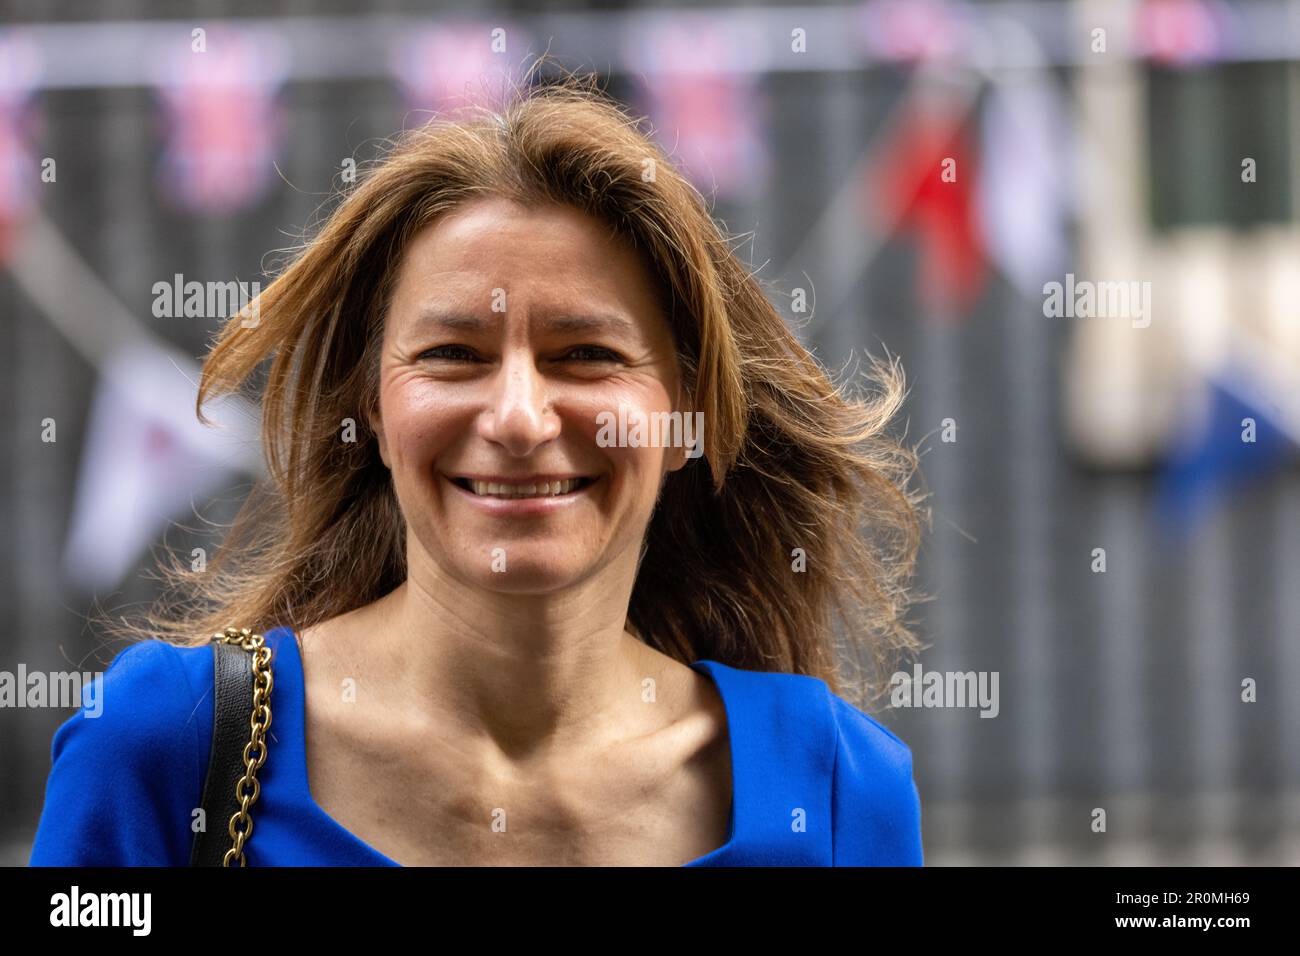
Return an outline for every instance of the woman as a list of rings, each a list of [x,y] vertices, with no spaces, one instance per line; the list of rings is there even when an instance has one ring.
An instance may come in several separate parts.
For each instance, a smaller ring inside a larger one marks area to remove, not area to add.
[[[917,459],[884,431],[904,395],[897,367],[878,363],[879,394],[864,398],[837,387],[796,339],[711,219],[703,200],[633,120],[587,83],[570,81],[520,95],[500,113],[447,119],[404,135],[257,302],[257,322],[232,317],[207,358],[197,404],[240,388],[271,358],[262,393],[264,441],[273,487],[249,501],[206,572],[173,567],[186,610],[154,613],[105,675],[103,717],[74,716],[59,729],[32,864],[187,864],[211,746],[213,658],[206,636],[229,625],[263,629],[272,652],[274,721],[247,848],[249,865],[631,864],[636,865],[920,865],[920,809],[907,746],[841,694],[878,695],[896,655],[918,646],[903,619],[924,511],[908,484]],[[835,610],[853,641],[836,641]]]

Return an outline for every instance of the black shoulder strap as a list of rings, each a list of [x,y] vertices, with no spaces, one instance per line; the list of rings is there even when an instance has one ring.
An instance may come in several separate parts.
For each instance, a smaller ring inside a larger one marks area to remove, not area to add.
[[[221,866],[226,851],[233,845],[228,830],[229,820],[240,809],[235,787],[245,772],[243,749],[249,738],[253,698],[253,676],[250,654],[238,645],[214,642],[214,717],[211,751],[202,798],[205,830],[195,833],[192,847],[191,866]]]

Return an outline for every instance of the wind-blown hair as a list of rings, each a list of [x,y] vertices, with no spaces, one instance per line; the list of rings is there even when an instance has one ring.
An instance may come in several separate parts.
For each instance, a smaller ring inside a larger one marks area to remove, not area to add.
[[[219,395],[259,390],[268,478],[255,486],[204,572],[172,560],[163,570],[171,588],[131,633],[196,646],[229,624],[261,630],[284,624],[299,630],[372,602],[405,581],[406,524],[367,418],[378,402],[379,352],[385,315],[403,253],[413,235],[468,200],[495,195],[527,204],[564,203],[595,216],[638,250],[658,286],[676,345],[683,384],[704,421],[704,454],[668,475],[648,528],[628,613],[628,628],[647,644],[686,664],[707,657],[739,668],[813,675],[863,701],[882,692],[899,656],[921,647],[905,618],[923,522],[930,520],[923,494],[911,488],[918,456],[888,433],[906,392],[898,360],[871,359],[871,389],[836,384],[792,332],[710,215],[706,202],[630,114],[588,80],[569,77],[557,84],[517,90],[502,107],[446,116],[400,135],[381,158],[363,168],[358,182],[255,301],[259,322],[246,329],[237,314],[219,332],[203,367],[196,410]],[[355,423],[356,442],[340,440],[347,419]]]

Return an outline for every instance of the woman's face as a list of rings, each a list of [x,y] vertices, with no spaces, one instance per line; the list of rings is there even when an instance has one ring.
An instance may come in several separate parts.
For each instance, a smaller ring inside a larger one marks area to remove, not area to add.
[[[532,210],[495,196],[463,205],[414,237],[401,262],[384,332],[380,377],[379,447],[408,524],[408,541],[448,576],[486,589],[516,593],[543,593],[578,583],[602,568],[634,577],[641,542],[666,472],[685,464],[682,448],[604,446],[601,413],[653,413],[680,410],[675,345],[646,268],[632,249],[613,239],[598,221],[571,207],[547,206]]]

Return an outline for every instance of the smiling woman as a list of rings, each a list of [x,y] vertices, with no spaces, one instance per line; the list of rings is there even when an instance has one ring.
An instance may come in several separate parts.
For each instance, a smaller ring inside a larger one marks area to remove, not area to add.
[[[380,459],[389,470],[409,531],[419,542],[407,555],[422,567],[408,570],[408,579],[440,578],[435,594],[536,594],[562,592],[600,572],[600,618],[623,623],[610,581],[632,582],[644,530],[666,474],[685,465],[684,449],[601,447],[596,440],[600,418],[609,410],[627,406],[647,414],[681,408],[683,401],[673,338],[651,276],[634,249],[589,214],[567,205],[494,196],[468,201],[417,232],[407,246],[396,276],[380,342],[377,407],[369,419]]]
[[[260,781],[250,864],[912,865],[921,863],[920,810],[908,746],[863,711],[916,640],[904,620],[924,510],[911,484],[917,457],[887,433],[905,391],[896,363],[873,363],[874,395],[836,384],[799,343],[711,218],[704,201],[634,120],[583,79],[525,91],[499,112],[443,118],[400,138],[256,302],[261,321],[250,328],[231,318],[206,360],[198,403],[241,388],[270,360],[261,395],[269,484],[256,490],[204,573],[172,565],[176,591],[130,635],[144,640],[120,654],[104,680],[110,707],[95,721],[80,713],[60,728],[33,863],[184,864],[212,745],[214,664],[206,636],[231,624],[265,631],[275,675],[276,731]],[[644,422],[685,415],[705,426],[688,441],[610,440],[610,417]]]

